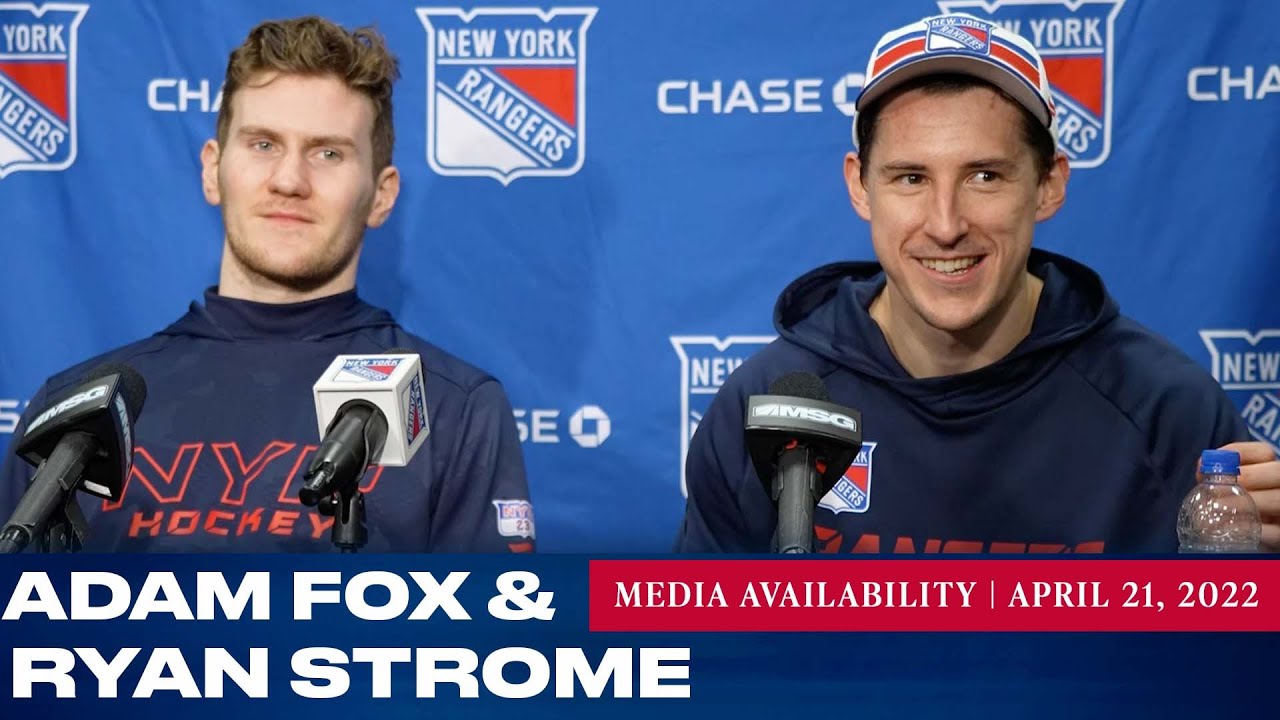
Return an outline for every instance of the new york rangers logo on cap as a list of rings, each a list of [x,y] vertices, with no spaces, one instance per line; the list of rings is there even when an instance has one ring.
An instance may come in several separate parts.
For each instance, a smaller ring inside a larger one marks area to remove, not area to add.
[[[872,442],[864,442],[854,461],[834,487],[820,501],[818,506],[837,514],[846,512],[863,513],[869,511],[871,500],[872,456],[878,443]]]
[[[1111,146],[1113,65],[1115,55],[1114,22],[1125,0],[938,0],[938,7],[945,13],[960,12],[978,16],[1030,41],[1043,60],[1055,106],[1059,149],[1067,155],[1073,168],[1097,167],[1106,160]]]
[[[597,8],[558,8],[548,11],[526,8],[418,8],[418,14],[427,31],[427,155],[430,168],[441,175],[490,176],[505,185],[524,176],[565,176],[575,174],[584,163],[586,134],[586,33]]]
[[[925,47],[929,51],[963,48],[976,53],[989,54],[991,47],[990,24],[982,21],[963,17],[932,18],[928,24]]]
[[[77,30],[89,6],[82,4],[52,3],[38,6],[28,3],[0,3],[0,177],[23,170],[59,171],[69,167],[76,158],[76,66]]]

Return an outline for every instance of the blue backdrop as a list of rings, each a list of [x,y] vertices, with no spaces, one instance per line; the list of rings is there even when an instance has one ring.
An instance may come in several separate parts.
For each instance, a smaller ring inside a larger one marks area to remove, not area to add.
[[[883,31],[945,8],[993,17],[1028,36],[1045,54],[1062,112],[1062,141],[1076,163],[1064,210],[1038,230],[1038,245],[1079,258],[1101,272],[1124,311],[1171,339],[1223,381],[1260,437],[1280,437],[1280,308],[1273,298],[1280,224],[1280,34],[1280,5],[1270,0],[866,0],[652,0],[560,8],[318,0],[99,0],[59,4],[0,3],[0,447],[26,400],[47,375],[89,356],[151,333],[175,319],[215,279],[222,238],[219,214],[199,194],[198,149],[213,132],[226,54],[262,19],[320,12],[347,25],[376,24],[403,61],[395,108],[403,191],[389,224],[368,236],[358,283],[363,297],[394,312],[406,327],[499,376],[517,408],[544,551],[662,550],[669,546],[682,511],[682,453],[696,420],[727,372],[772,336],[771,308],[786,282],[822,262],[872,256],[867,228],[850,209],[839,170],[851,142],[851,109],[871,47]],[[475,111],[487,101],[456,89],[470,70],[512,95],[550,136]],[[544,57],[506,57],[508,30],[519,48],[528,30],[550,30]],[[462,41],[463,29],[493,31],[497,47]]]

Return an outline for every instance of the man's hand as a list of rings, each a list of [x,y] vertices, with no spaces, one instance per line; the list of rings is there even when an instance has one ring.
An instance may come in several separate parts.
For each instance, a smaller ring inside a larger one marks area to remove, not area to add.
[[[1226,445],[1220,449],[1238,452],[1241,458],[1240,485],[1250,493],[1258,508],[1262,522],[1261,544],[1263,551],[1280,551],[1280,462],[1271,446],[1264,442],[1238,442]]]

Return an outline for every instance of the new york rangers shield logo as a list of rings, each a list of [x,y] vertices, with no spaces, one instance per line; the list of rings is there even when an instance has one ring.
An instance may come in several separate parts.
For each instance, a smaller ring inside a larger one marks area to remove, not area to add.
[[[427,31],[427,157],[430,168],[442,175],[491,177],[506,185],[523,176],[569,176],[581,169],[585,155],[586,123],[585,86],[586,60],[586,33],[597,8],[558,8],[548,11],[526,8],[418,8],[418,14]]]
[[[872,458],[877,442],[864,442],[854,461],[834,487],[820,501],[818,506],[837,514],[845,512],[864,513],[870,509],[871,500]]]
[[[1238,408],[1252,434],[1258,439],[1269,443],[1280,452],[1280,329],[1265,329],[1254,333],[1244,330],[1201,330],[1200,335],[1211,356],[1211,372]]]
[[[987,19],[1030,40],[1044,60],[1057,112],[1059,146],[1075,168],[1097,167],[1107,159],[1111,145],[1114,44],[1114,21],[1125,0],[938,0],[938,6],[944,13],[963,12]]]
[[[670,340],[681,362],[680,470],[681,493],[687,498],[686,459],[690,441],[711,401],[729,375],[749,357],[774,340],[773,336],[733,336],[723,339],[713,336],[671,336]]]
[[[23,170],[60,171],[70,166],[76,158],[76,31],[89,6],[82,4],[50,3],[39,6],[29,3],[0,3],[0,120],[0,177]]]

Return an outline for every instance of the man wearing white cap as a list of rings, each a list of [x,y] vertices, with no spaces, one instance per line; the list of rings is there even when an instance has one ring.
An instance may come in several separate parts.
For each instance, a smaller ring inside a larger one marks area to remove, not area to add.
[[[1159,552],[1176,550],[1175,522],[1180,502],[1194,482],[1195,461],[1203,449],[1228,445],[1242,453],[1242,481],[1263,513],[1263,545],[1280,548],[1280,466],[1267,444],[1252,442],[1236,410],[1211,376],[1172,345],[1122,314],[1095,272],[1069,258],[1031,248],[1035,224],[1053,217],[1065,200],[1070,167],[1056,145],[1056,115],[1044,64],[1032,44],[997,25],[966,15],[942,15],[885,34],[872,52],[855,122],[858,149],[845,157],[844,173],[853,208],[869,224],[877,262],[838,263],[814,270],[792,283],[778,299],[774,322],[781,337],[733,373],[704,416],[688,451],[688,508],[676,545],[680,551],[768,551],[778,515],[744,445],[743,420],[747,397],[767,393],[776,379],[798,371],[818,375],[834,403],[859,409],[864,419],[862,451],[848,472],[820,502],[814,516],[816,548],[831,552]]]

